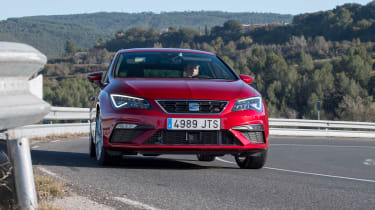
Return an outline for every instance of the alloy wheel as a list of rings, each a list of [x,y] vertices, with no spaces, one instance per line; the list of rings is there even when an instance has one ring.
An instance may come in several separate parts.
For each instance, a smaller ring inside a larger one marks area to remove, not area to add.
[[[95,138],[95,142],[96,156],[97,160],[100,160],[102,155],[103,141],[102,129],[101,124],[101,122],[100,113],[97,117],[96,121]]]

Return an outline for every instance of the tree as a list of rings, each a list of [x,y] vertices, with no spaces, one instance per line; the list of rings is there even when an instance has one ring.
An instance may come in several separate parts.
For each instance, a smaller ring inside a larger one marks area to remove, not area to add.
[[[71,55],[75,53],[76,51],[76,49],[73,41],[71,40],[67,40],[65,44],[65,49],[64,54],[67,55]]]
[[[211,34],[209,35],[213,38],[218,37],[222,37],[222,38],[225,42],[234,41],[238,40],[242,35],[243,33],[243,29],[242,25],[238,22],[234,20],[228,20],[230,21],[226,21],[222,27],[220,26],[216,26],[211,29]]]
[[[251,71],[257,74],[263,71],[265,67],[267,58],[267,55],[264,49],[260,48],[254,48],[251,55],[248,59],[248,65]]]
[[[224,46],[221,50],[221,53],[219,54],[227,56],[231,58],[233,58],[237,55],[238,51],[236,49],[236,44],[232,41],[229,42],[229,43]]]
[[[329,51],[329,47],[328,43],[323,36],[317,36],[314,38],[312,50],[314,52],[316,56],[322,57],[326,55],[327,55],[328,51]]]
[[[340,71],[344,72],[350,77],[356,80],[363,87],[367,87],[369,81],[371,77],[372,69],[372,61],[371,57],[363,47],[360,48],[353,49],[349,49],[348,53],[342,57],[340,61],[337,69]]]
[[[373,101],[372,97],[365,97],[363,98],[359,96],[344,96],[343,100],[342,101],[339,105],[337,112],[338,117],[340,120],[355,121],[366,121],[371,122],[375,121],[375,103],[371,102]]]
[[[237,43],[237,48],[240,49],[245,49],[249,47],[253,42],[253,39],[249,36],[241,36],[239,40],[235,43]]]
[[[265,79],[267,82],[271,82],[275,80],[280,80],[278,79],[282,78],[284,72],[288,71],[288,65],[283,57],[272,52],[267,54],[267,59],[265,63]]]
[[[300,58],[298,70],[301,74],[311,74],[311,73],[314,69],[314,65],[312,57],[310,54],[307,54],[303,52],[300,54]]]
[[[44,87],[44,99],[51,104],[55,106],[78,107],[89,107],[90,103],[89,98],[90,96],[94,96],[96,93],[95,89],[94,84],[90,83],[87,79],[74,78],[72,79],[66,79],[60,82],[59,86],[49,87]]]
[[[315,93],[312,93],[309,97],[307,101],[307,105],[305,114],[304,114],[303,118],[312,119],[317,119],[317,103],[320,99],[318,97]]]

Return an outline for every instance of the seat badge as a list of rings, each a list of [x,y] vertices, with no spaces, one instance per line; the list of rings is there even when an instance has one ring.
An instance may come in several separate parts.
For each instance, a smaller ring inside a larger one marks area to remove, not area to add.
[[[198,112],[199,110],[199,103],[189,103],[189,111],[194,112]]]

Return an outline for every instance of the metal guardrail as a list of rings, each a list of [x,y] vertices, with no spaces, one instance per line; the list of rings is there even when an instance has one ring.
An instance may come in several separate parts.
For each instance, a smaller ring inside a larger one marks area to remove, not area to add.
[[[62,136],[67,135],[88,134],[89,132],[89,123],[60,123],[56,124],[40,124],[24,126],[20,128],[14,129],[8,131],[8,135],[13,137],[14,138],[19,138],[23,136],[26,136],[30,138],[41,138],[45,137]]]
[[[34,123],[40,121],[50,110],[50,105],[41,99],[42,93],[42,77],[36,77],[42,68],[46,63],[47,57],[34,48],[26,44],[7,42],[0,42],[0,131],[18,128],[22,126]],[[2,135],[0,138],[6,140],[8,155],[13,168],[12,173],[14,177],[17,202],[17,209],[35,209],[38,207],[35,189],[30,151],[28,139],[21,136],[18,138],[13,138],[10,136]]]
[[[375,123],[367,122],[340,121],[309,120],[295,119],[283,119],[269,118],[270,132],[271,135],[301,136],[331,137],[342,137],[365,138],[375,138]]]
[[[270,135],[277,136],[295,136],[330,137],[344,137],[375,138],[375,123],[367,122],[337,121],[314,120],[292,119],[287,119],[269,118],[270,131]],[[89,131],[89,123],[75,123],[73,124],[49,124],[25,126],[9,132],[15,137],[25,136],[34,137],[41,137],[55,135],[71,134],[88,133]],[[89,108],[59,107],[52,107],[50,113],[43,119],[48,120],[89,120]]]
[[[65,107],[52,107],[50,113],[47,114],[44,118],[44,120],[89,120],[89,108],[83,108]]]
[[[368,122],[364,122],[342,121],[335,121],[313,120],[291,119],[284,119],[270,118],[269,121],[270,126],[289,127],[301,127],[314,128],[335,129],[353,129],[370,130],[374,130],[375,132],[375,123]]]

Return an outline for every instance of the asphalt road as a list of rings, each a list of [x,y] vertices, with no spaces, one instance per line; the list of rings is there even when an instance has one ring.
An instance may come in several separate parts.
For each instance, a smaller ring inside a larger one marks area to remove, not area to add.
[[[94,159],[88,157],[88,139],[81,137],[67,139],[51,140],[44,142],[33,142],[32,147],[32,157],[34,166],[54,176],[59,177],[67,183],[79,194],[90,198],[100,203],[120,209],[131,209],[135,208],[148,209],[375,209],[375,140],[346,139],[297,138],[289,137],[271,138],[271,144],[267,163],[264,169],[258,170],[244,170],[237,167],[232,156],[224,156],[212,162],[198,162],[195,156],[184,155],[151,157],[134,156],[124,158],[120,166],[102,167],[97,165]]]

